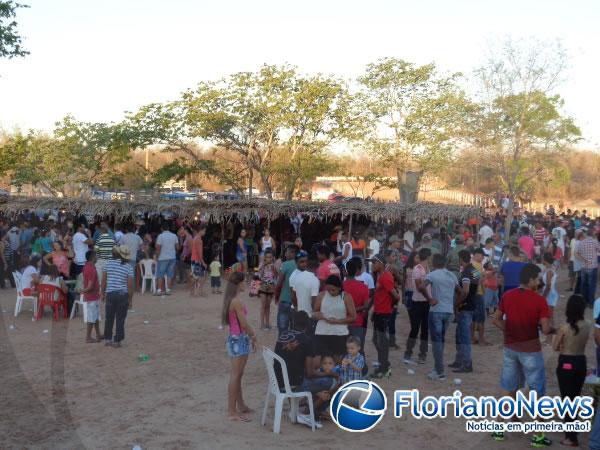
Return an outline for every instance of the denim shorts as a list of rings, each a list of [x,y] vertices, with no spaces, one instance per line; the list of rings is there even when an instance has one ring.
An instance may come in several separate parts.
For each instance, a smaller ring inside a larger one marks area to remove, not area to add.
[[[538,397],[545,395],[546,384],[544,362],[543,356],[542,352],[519,352],[505,347],[503,355],[503,363],[500,383],[500,387],[506,391],[513,392],[523,387],[526,383],[530,390],[537,392]]]
[[[211,288],[220,288],[221,286],[221,277],[212,276],[210,277],[211,283]]]
[[[176,260],[172,259],[170,260],[159,260],[157,263],[156,277],[158,281],[166,275],[169,278],[174,278],[175,274]]]
[[[486,316],[484,296],[477,295],[474,300],[473,323],[485,323]]]
[[[250,350],[250,338],[246,333],[242,333],[236,336],[232,335],[228,335],[226,342],[226,346],[229,356],[233,358],[244,356],[249,354]]]
[[[328,391],[334,389],[338,384],[337,378],[326,376],[328,377],[304,378],[304,379],[300,389],[303,392],[310,392],[314,394],[324,391]]]
[[[203,278],[205,275],[206,270],[205,269],[199,262],[192,262],[191,265],[191,270],[193,278],[197,279],[198,278]]]
[[[499,297],[498,292],[499,291],[486,288],[485,287],[484,299],[484,303],[486,308],[495,308],[497,307],[499,302]]]

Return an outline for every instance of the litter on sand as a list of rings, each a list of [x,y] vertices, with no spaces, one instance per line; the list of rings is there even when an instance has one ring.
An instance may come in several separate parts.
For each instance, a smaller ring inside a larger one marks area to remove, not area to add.
[[[16,329],[15,325],[10,325],[9,328],[11,330],[15,330]]]
[[[462,384],[462,380],[460,378],[456,378],[455,377],[454,382],[456,385],[460,385]]]
[[[412,369],[407,369],[408,376],[409,375],[414,375],[415,373],[416,372]]]
[[[148,324],[151,322],[147,320],[143,320],[145,321],[143,323],[147,325]]]
[[[47,330],[46,328],[44,331],[43,329],[43,334],[48,334],[49,332],[48,328]]]

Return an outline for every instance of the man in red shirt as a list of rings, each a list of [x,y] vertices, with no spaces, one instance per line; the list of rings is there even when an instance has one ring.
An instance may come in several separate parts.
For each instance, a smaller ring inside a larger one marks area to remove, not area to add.
[[[96,254],[93,250],[86,253],[86,263],[83,268],[82,272],[83,282],[83,288],[81,292],[85,303],[87,328],[86,337],[86,343],[92,343],[99,342],[104,339],[99,330],[99,317],[100,287],[97,271],[95,266],[96,260]],[[92,339],[91,334],[93,327],[95,330],[96,339]]]
[[[391,272],[385,270],[385,257],[380,254],[376,254],[371,260],[373,264],[373,271],[377,276],[377,282],[374,297],[374,303],[373,322],[374,332],[373,341],[378,353],[378,357],[379,367],[371,374],[371,378],[380,378],[389,377],[391,373],[389,359],[389,340],[388,333],[394,305],[400,300],[400,295],[396,289],[393,276]]]
[[[515,396],[517,390],[523,387],[524,381],[528,386],[530,391],[536,391],[539,397],[545,395],[546,384],[543,354],[539,337],[539,327],[544,335],[548,335],[554,332],[550,324],[550,311],[545,298],[538,294],[540,279],[540,268],[533,264],[528,264],[523,267],[520,276],[520,287],[509,291],[503,295],[498,308],[493,317],[493,323],[504,333],[504,347],[503,364],[500,385],[507,395]],[[535,435],[532,441],[543,446],[549,445],[549,440],[543,436]],[[505,436],[501,433],[494,433],[494,439],[503,440]]]
[[[361,260],[352,258],[346,265],[347,276],[343,283],[343,290],[352,296],[356,312],[356,318],[355,322],[349,325],[349,334],[360,339],[361,345],[360,353],[364,355],[365,340],[366,332],[366,316],[368,312],[369,304],[369,291],[366,285],[361,281],[355,279],[356,274],[360,269]]]

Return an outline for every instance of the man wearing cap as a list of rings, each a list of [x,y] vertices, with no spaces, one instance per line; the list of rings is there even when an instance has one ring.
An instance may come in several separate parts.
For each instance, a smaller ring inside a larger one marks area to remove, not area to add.
[[[373,378],[380,378],[389,377],[391,373],[389,359],[389,340],[388,336],[389,326],[394,306],[400,299],[400,295],[396,289],[393,276],[390,272],[385,270],[385,259],[383,255],[379,254],[373,256],[372,260],[373,266],[373,271],[377,276],[377,283],[374,296],[374,311],[372,317],[374,330],[373,339],[374,344],[377,350],[379,366],[371,376]]]
[[[320,290],[320,283],[314,272],[318,266],[317,261],[310,261],[310,266],[309,268],[308,254],[304,251],[300,251],[296,256],[296,269],[289,278],[289,285],[291,289],[291,300],[296,311],[305,311],[311,318],[313,311],[313,306]]]
[[[128,309],[132,308],[132,301],[134,290],[134,274],[133,267],[128,263],[131,256],[128,246],[123,245],[114,247],[113,252],[113,259],[109,260],[102,268],[101,289],[102,297],[106,302],[106,317],[104,335],[106,346],[121,347],[121,341],[125,338],[124,327]],[[116,321],[116,332],[113,340],[113,326]]]

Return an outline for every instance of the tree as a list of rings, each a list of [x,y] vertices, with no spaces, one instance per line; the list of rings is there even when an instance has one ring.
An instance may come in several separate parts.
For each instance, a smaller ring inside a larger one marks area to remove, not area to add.
[[[580,139],[580,131],[571,118],[562,114],[563,100],[552,92],[560,81],[566,65],[565,51],[558,45],[549,45],[535,41],[524,46],[507,40],[500,51],[494,50],[486,63],[477,71],[483,87],[479,108],[471,124],[473,131],[473,144],[481,151],[480,158],[490,162],[508,195],[509,203],[506,225],[507,233],[512,220],[515,199],[530,195],[535,182],[549,183],[554,180],[564,180],[567,173],[557,157]]]
[[[96,185],[115,187],[123,185],[122,174],[119,170],[119,166],[131,157],[132,141],[129,130],[122,124],[86,123],[77,121],[69,115],[57,124],[52,136],[40,132],[30,131],[26,133],[18,132],[6,137],[0,148],[0,174],[10,176],[12,184],[20,187],[26,184],[45,187],[54,196],[63,196],[69,194],[79,194],[83,190]]]
[[[401,199],[404,199],[404,183],[406,172],[410,170],[421,172],[435,172],[447,162],[458,144],[455,140],[460,133],[455,126],[463,122],[456,120],[456,115],[463,112],[467,103],[463,95],[455,85],[459,74],[442,77],[437,73],[434,63],[420,66],[395,58],[385,58],[367,66],[365,74],[358,79],[364,90],[364,105],[371,117],[371,131],[366,140],[367,151],[383,164],[391,166],[395,169],[397,179],[396,184]]]
[[[16,12],[18,8],[28,8],[28,6],[14,2],[13,0],[0,0],[0,58],[6,58],[10,59],[16,57],[24,57],[30,53],[22,47],[22,38],[17,31]]]
[[[196,159],[187,149],[190,141],[199,140],[211,142],[215,147],[238,155],[237,167],[244,170],[248,181],[248,193],[252,192],[254,174],[258,176],[267,196],[272,199],[273,182],[286,176],[285,189],[289,196],[303,179],[300,172],[291,168],[306,167],[312,158],[311,169],[316,171],[328,146],[356,133],[359,113],[344,83],[329,77],[319,75],[307,77],[299,75],[294,67],[266,65],[256,72],[242,72],[231,75],[217,82],[200,82],[196,89],[185,92],[180,100],[164,105],[157,104],[144,108],[131,118],[148,137],[147,143],[164,145],[166,151],[181,151]],[[289,169],[277,161],[277,157],[289,164]]]

